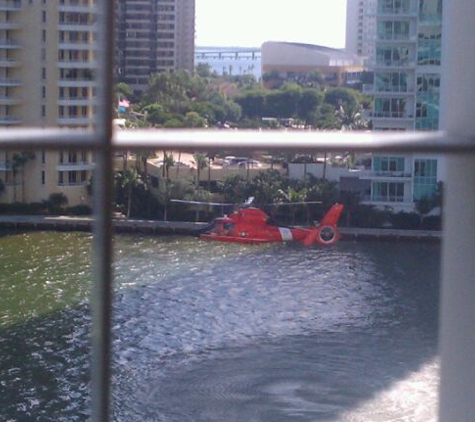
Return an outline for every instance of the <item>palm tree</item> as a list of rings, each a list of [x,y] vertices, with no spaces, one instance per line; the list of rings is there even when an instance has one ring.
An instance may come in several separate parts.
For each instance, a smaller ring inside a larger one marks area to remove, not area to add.
[[[204,154],[200,153],[196,153],[195,155],[194,153],[194,158],[197,168],[197,179],[196,186],[199,186],[201,170],[202,170],[207,167],[207,156]]]
[[[136,170],[131,168],[127,168],[125,172],[119,173],[117,179],[118,186],[126,191],[127,203],[127,210],[126,215],[128,219],[130,216],[132,203],[133,193],[133,189],[142,184],[143,182],[139,174]]]
[[[168,155],[165,151],[164,153],[163,162],[163,175],[166,179],[168,182],[169,178],[169,172],[171,167],[175,165],[175,163],[174,158],[172,154]]]
[[[363,109],[362,105],[357,105],[353,106],[349,104],[346,105],[340,104],[339,108],[336,111],[336,116],[343,130],[364,130],[368,128],[368,122],[363,116]]]
[[[307,198],[307,190],[304,188],[300,190],[294,189],[289,186],[287,190],[279,189],[278,191],[277,200],[284,203],[301,202],[305,202]],[[295,224],[295,216],[296,210],[294,206],[291,206],[290,210],[291,218],[291,224]],[[308,218],[308,211],[307,213],[307,220]]]

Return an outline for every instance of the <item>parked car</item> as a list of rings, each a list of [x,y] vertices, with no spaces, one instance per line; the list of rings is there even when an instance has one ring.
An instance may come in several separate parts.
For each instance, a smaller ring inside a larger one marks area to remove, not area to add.
[[[223,168],[226,167],[230,167],[237,166],[241,163],[247,163],[245,162],[249,159],[246,157],[240,157],[228,156],[224,158],[223,163]]]

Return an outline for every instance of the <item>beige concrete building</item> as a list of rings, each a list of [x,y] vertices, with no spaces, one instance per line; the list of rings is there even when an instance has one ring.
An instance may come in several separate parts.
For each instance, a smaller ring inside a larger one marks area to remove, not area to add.
[[[0,127],[8,128],[17,126],[28,127],[58,127],[87,128],[92,124],[96,81],[94,75],[96,64],[95,40],[96,10],[93,0],[47,0],[36,1],[0,0]],[[53,193],[60,192],[66,195],[71,205],[89,202],[85,186],[91,175],[93,165],[90,153],[77,151],[46,151],[38,150],[32,158],[21,152],[0,152],[0,178],[5,188],[0,197],[0,202],[40,202]]]
[[[376,23],[377,0],[347,0],[346,29],[346,37],[345,50],[349,53],[355,54],[369,58],[375,57]]]
[[[89,128],[93,122],[97,80],[93,77],[97,69],[96,20],[98,11],[94,0],[0,0],[0,128],[20,127],[52,127]],[[119,56],[117,65],[125,82],[132,82],[133,88],[139,90],[145,86],[151,73],[168,69],[194,69],[194,0],[116,0],[118,17],[117,35]],[[20,151],[0,151],[0,183],[5,187],[0,194],[0,202],[40,202],[47,199],[51,193],[63,193],[68,199],[68,205],[88,204],[90,199],[86,188],[94,167],[92,153],[83,151],[47,151],[37,150],[33,159]]]
[[[313,71],[317,71],[322,74],[329,85],[338,86],[359,81],[359,77],[364,68],[362,58],[354,54],[349,54],[342,50],[315,45],[287,42],[278,42],[270,41],[262,44],[261,51],[262,56],[261,60],[262,74],[274,72],[278,72],[280,77],[287,79],[294,79],[302,77]]]
[[[194,70],[195,11],[195,0],[116,0],[116,13],[117,29],[116,33],[117,55],[117,77],[119,81],[127,83],[136,92],[141,92],[146,88],[151,74],[165,70]]]

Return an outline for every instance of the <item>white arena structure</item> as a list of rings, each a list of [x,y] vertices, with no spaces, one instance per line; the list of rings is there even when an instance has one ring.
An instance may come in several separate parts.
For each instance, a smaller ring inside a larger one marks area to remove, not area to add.
[[[288,42],[281,42],[269,41],[262,44],[261,51],[261,58],[262,74],[273,72],[278,72],[280,76],[286,78],[299,77],[314,71],[320,72],[325,78],[328,84],[336,86],[347,84],[358,81],[360,73],[365,69],[364,64],[364,59],[354,54],[347,53],[343,50],[316,45]]]

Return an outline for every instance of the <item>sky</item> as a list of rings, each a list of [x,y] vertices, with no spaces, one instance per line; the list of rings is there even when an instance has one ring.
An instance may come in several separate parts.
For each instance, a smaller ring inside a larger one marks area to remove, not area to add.
[[[298,42],[321,45],[336,48],[345,48],[345,38],[346,0],[196,0],[196,46],[229,46],[260,47],[264,41],[279,41]]]

